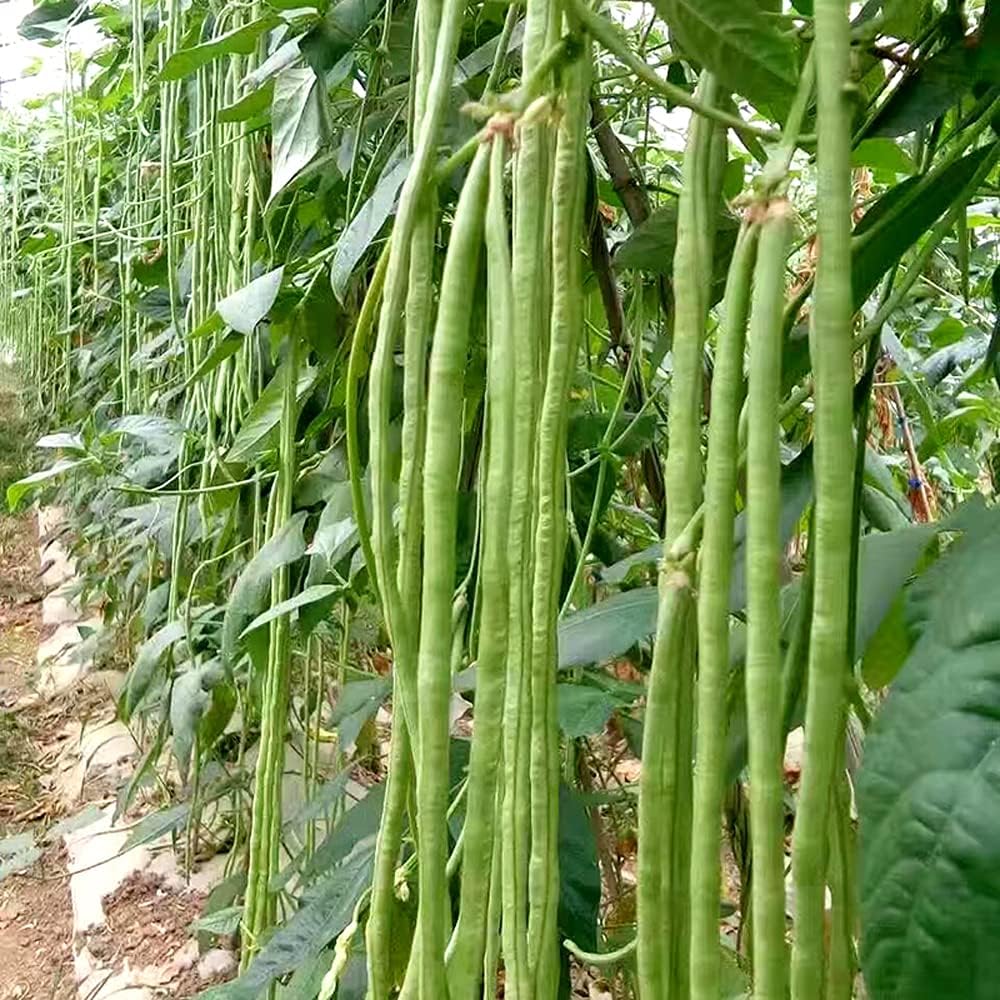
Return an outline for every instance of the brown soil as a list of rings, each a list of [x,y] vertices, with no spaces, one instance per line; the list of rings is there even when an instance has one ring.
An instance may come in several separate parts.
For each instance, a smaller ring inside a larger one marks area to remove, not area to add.
[[[77,996],[71,947],[72,921],[65,852],[61,845],[49,849],[29,871],[8,877],[0,885],[0,1000],[70,1000]]]
[[[34,829],[40,837],[46,821],[54,817],[39,782],[45,772],[46,748],[58,721],[53,716],[68,713],[68,705],[18,706],[30,690],[40,630],[41,581],[38,572],[34,515],[0,515],[0,839]],[[8,876],[0,884],[0,1000],[67,1000],[76,996],[72,956],[72,914],[64,848],[59,844],[49,847],[31,868]]]

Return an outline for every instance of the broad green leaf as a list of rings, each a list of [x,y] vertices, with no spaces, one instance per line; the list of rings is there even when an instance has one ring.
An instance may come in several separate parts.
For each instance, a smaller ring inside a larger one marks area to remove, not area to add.
[[[897,142],[887,138],[873,138],[862,141],[852,152],[852,166],[867,166],[879,171],[897,174],[913,174],[916,170],[913,160]]]
[[[321,23],[314,27],[299,43],[303,55],[318,75],[324,74],[337,64],[358,41],[382,6],[381,0],[341,0],[330,4]]]
[[[244,335],[237,333],[230,333],[216,344],[214,348],[205,357],[199,364],[188,380],[188,384],[192,384],[213,371],[224,361],[238,351],[245,342]]]
[[[869,994],[882,1000],[938,1000],[943,997],[992,1000],[1000,974],[1000,955],[989,929],[1000,926],[1000,674],[1000,606],[996,599],[996,569],[1000,562],[1000,532],[971,533],[953,545],[930,572],[922,576],[924,622],[919,637],[868,733],[857,789],[860,826],[861,959]]]
[[[230,123],[247,121],[268,111],[271,106],[274,88],[273,80],[266,80],[262,86],[256,88],[237,100],[219,109],[216,115],[216,120],[221,123]]]
[[[629,456],[638,453],[653,442],[657,423],[656,412],[649,412],[638,415],[626,411],[618,414],[608,439],[608,447],[613,446],[614,453],[621,456]],[[607,430],[610,418],[610,412],[589,412],[575,414],[569,418],[567,433],[567,454],[574,455],[599,448]]]
[[[240,636],[241,639],[275,619],[291,613],[301,607],[330,598],[340,592],[341,588],[336,585],[313,585],[290,598],[275,605],[259,615],[244,628]]]
[[[597,934],[599,910],[601,898],[601,880],[594,830],[581,797],[572,789],[560,783],[559,792],[558,829],[559,898],[557,922],[560,938],[569,938],[585,950],[598,950]]]
[[[977,55],[974,48],[966,45],[964,40],[936,55],[903,81],[880,110],[869,131],[869,135],[879,137],[895,137],[905,135],[938,118],[958,101],[971,88],[977,77]]]
[[[175,448],[184,434],[184,428],[176,421],[167,417],[149,414],[131,414],[120,417],[110,423],[111,432],[139,439],[145,443],[158,448]]]
[[[244,78],[241,85],[244,90],[255,90],[278,73],[302,59],[298,39],[292,39],[283,43],[256,68]],[[273,83],[268,91],[273,94]]]
[[[614,262],[616,268],[631,268],[668,276],[672,275],[677,225],[677,198],[670,198],[664,205],[655,211],[631,233],[629,237],[615,249]],[[739,225],[738,221],[729,211],[721,211],[717,218],[717,229],[713,255],[713,279],[710,292],[710,304],[714,305],[721,299]]]
[[[374,854],[374,843],[364,842],[330,876],[321,881],[302,906],[282,925],[277,928],[243,974],[232,982],[211,988],[199,995],[200,1000],[256,1000],[274,980],[312,961],[351,921],[356,901],[370,883]]]
[[[794,90],[798,77],[796,45],[787,25],[762,13],[756,0],[657,0],[655,5],[686,54],[716,75],[726,91],[736,91],[756,103],[787,101],[790,88]]]
[[[159,77],[166,82],[182,79],[219,56],[228,55],[249,55],[255,52],[260,37],[282,23],[277,15],[271,13],[200,44],[176,51],[167,59]]]
[[[494,63],[502,32],[498,32],[496,35],[463,58],[456,65],[453,80],[453,87],[460,87],[480,74],[490,69]],[[523,39],[525,24],[522,19],[514,27],[510,34],[506,51],[510,52],[520,47]]]
[[[380,821],[385,792],[385,784],[381,783],[369,789],[367,794],[346,811],[326,838],[316,846],[314,853],[305,863],[302,873],[303,880],[310,880],[335,868],[361,843],[374,840]]]
[[[309,554],[322,559],[325,568],[334,566],[353,550],[359,541],[357,522],[354,514],[350,483],[340,482],[333,485],[329,498],[320,516],[320,520],[308,550]]]
[[[128,721],[137,706],[146,694],[164,657],[174,644],[186,635],[185,623],[181,620],[175,620],[163,626],[150,636],[139,648],[132,666],[126,678],[125,685],[119,704],[120,713],[124,721]]]
[[[861,537],[859,545],[858,583],[855,641],[855,649],[858,655],[862,654],[879,627],[937,531],[937,526],[930,524],[913,524],[897,530],[869,534]]]
[[[852,289],[855,308],[860,308],[875,289],[882,277],[925,233],[951,205],[957,193],[965,188],[991,151],[989,145],[970,153],[953,163],[931,182],[922,177],[909,178],[889,190],[866,213],[854,230],[854,249],[852,257]]]
[[[191,808],[190,804],[185,802],[147,815],[132,827],[128,837],[118,853],[123,854],[136,847],[149,843],[186,826]]]
[[[349,770],[344,770],[315,789],[313,795],[296,812],[293,816],[284,820],[283,825],[287,827],[296,827],[304,824],[311,820],[322,816],[339,804],[346,790],[350,775]]]
[[[216,936],[233,934],[238,931],[244,908],[240,905],[233,905],[216,910],[199,918],[192,923],[190,929],[195,932],[206,932]]]
[[[244,420],[227,454],[228,461],[250,464],[266,449],[268,436],[280,422],[283,405],[285,368],[281,367],[264,390]],[[300,370],[297,388],[297,398],[300,403],[312,388],[318,376],[317,368],[307,367]]]
[[[85,452],[85,447],[81,435],[74,433],[56,433],[44,435],[36,443],[36,447],[46,449],[65,450],[79,452]]]
[[[864,649],[861,670],[865,683],[872,689],[884,688],[893,681],[912,649],[912,642],[906,625],[904,612],[905,602],[905,590],[900,592]]]
[[[78,459],[60,459],[48,468],[29,475],[11,484],[7,487],[6,497],[9,510],[13,513],[17,509],[22,499],[40,485],[60,476],[67,472],[89,464],[93,461],[90,457]]]
[[[250,334],[267,315],[271,309],[280,289],[284,273],[284,267],[280,266],[252,280],[246,285],[217,303],[216,310],[226,324],[242,334]]]
[[[340,236],[331,266],[331,286],[338,300],[342,303],[349,279],[356,265],[380,231],[395,207],[397,196],[409,170],[410,158],[404,158],[383,174],[370,197],[361,207]]]
[[[324,104],[325,96],[322,85],[311,67],[289,67],[281,71],[275,79],[272,103],[273,154],[271,184],[268,206],[319,153],[325,139],[326,123]]]
[[[558,683],[557,688],[557,714],[559,727],[567,737],[573,739],[602,732],[615,709],[622,704],[621,700],[602,689],[585,684],[567,683]]]
[[[50,42],[62,38],[69,25],[70,17],[76,24],[93,16],[88,10],[78,15],[78,9],[84,0],[51,0],[36,4],[20,22],[17,31],[23,38],[35,41]]]
[[[306,546],[303,536],[303,528],[307,513],[303,511],[295,514],[265,543],[249,563],[243,569],[232,588],[223,621],[221,650],[223,663],[229,666],[234,662],[239,639],[247,622],[257,614],[270,591],[273,574],[280,568],[297,560],[304,555]]]
[[[355,681],[344,686],[341,690],[336,704],[330,718],[330,724],[337,727],[339,743],[342,749],[349,747],[355,742],[365,722],[372,718],[391,690],[391,681],[387,678],[378,677],[370,680]]]
[[[623,653],[655,631],[658,602],[657,587],[643,587],[615,595],[568,616],[561,621],[558,628],[559,655],[558,664],[560,668],[601,662]]]
[[[174,682],[171,690],[170,717],[173,740],[173,750],[182,780],[186,782],[191,755],[200,723],[212,699],[211,691],[222,678],[222,672],[216,660],[181,674]]]

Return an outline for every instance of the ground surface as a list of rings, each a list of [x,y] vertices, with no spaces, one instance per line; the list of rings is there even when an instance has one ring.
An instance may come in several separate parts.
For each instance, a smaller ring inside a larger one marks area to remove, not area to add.
[[[117,783],[99,772],[67,790],[67,765],[89,728],[108,723],[114,712],[108,684],[93,674],[59,694],[39,699],[35,695],[37,649],[55,626],[42,624],[45,592],[38,552],[37,521],[34,511],[7,514],[4,494],[9,484],[31,471],[32,443],[39,435],[24,414],[8,372],[0,365],[0,1000],[74,1000],[78,995],[73,952],[85,949],[103,968],[131,970],[132,985],[146,987],[149,997],[195,997],[214,977],[199,977],[197,947],[189,938],[191,923],[200,915],[205,897],[177,879],[143,871],[134,873],[103,899],[105,925],[75,936],[68,855],[55,824],[112,801]],[[16,855],[12,844],[17,837],[35,842],[40,852],[34,863],[8,874],[4,869]]]

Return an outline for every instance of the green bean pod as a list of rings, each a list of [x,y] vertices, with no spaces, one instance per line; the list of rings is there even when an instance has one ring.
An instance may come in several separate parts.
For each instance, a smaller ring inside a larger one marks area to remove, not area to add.
[[[720,990],[719,925],[721,813],[725,779],[726,730],[728,721],[727,688],[729,673],[729,597],[732,568],[738,452],[737,429],[743,385],[744,348],[752,277],[760,229],[756,224],[742,228],[729,270],[713,374],[705,492],[704,528],[700,554],[698,608],[699,672],[697,686],[697,738],[693,794],[691,874],[691,1000],[717,1000]]]
[[[745,676],[748,729],[749,785],[753,866],[752,891],[754,1000],[785,1000],[787,981],[785,938],[784,850],[784,811],[780,586],[781,537],[780,532],[780,430],[777,418],[781,394],[782,324],[785,264],[790,228],[788,203],[782,197],[767,204],[762,222],[749,331],[746,572],[748,625]]]
[[[528,953],[535,997],[554,996],[558,978],[556,917],[558,902],[558,818],[559,738],[555,704],[556,628],[566,535],[565,500],[565,453],[568,398],[583,324],[582,255],[581,239],[586,181],[584,162],[591,62],[588,51],[565,71],[565,93],[554,158],[551,206],[552,300],[544,395],[539,409],[534,547],[534,575],[532,589],[531,725],[531,853],[529,863]]]
[[[475,723],[470,758],[462,863],[459,914],[449,949],[448,982],[451,1000],[477,997],[485,950],[493,848],[498,761],[500,754],[509,615],[508,516],[512,477],[513,374],[512,286],[507,216],[503,183],[506,151],[503,135],[499,130],[493,137],[486,225],[487,279],[489,310],[487,445],[481,568],[482,614],[476,672]]]
[[[685,988],[689,946],[685,934],[689,856],[680,849],[690,839],[689,814],[682,808],[690,796],[690,690],[693,684],[695,650],[692,639],[678,632],[674,616],[687,623],[692,617],[692,580],[665,557],[659,576],[660,592],[654,653],[648,685],[642,756],[644,765],[640,780],[637,911],[637,957],[640,987],[644,998],[665,998]],[[682,532],[699,507],[702,489],[700,437],[703,387],[703,347],[707,310],[707,287],[712,263],[702,259],[711,243],[706,237],[708,227],[714,231],[715,219],[705,217],[708,201],[706,189],[711,187],[714,125],[699,117],[691,120],[685,154],[674,265],[676,297],[673,349],[674,362],[668,428],[668,453],[663,472],[669,504],[663,551],[668,554],[675,538]],[[701,100],[713,104],[716,86],[710,74],[703,74],[698,88]]]
[[[815,568],[805,727],[805,755],[793,840],[795,915],[791,983],[793,1000],[813,1000],[823,994],[825,881],[829,804],[839,741],[843,738],[844,687],[848,671],[847,644],[853,481],[849,473],[853,458],[853,380],[851,269],[851,171],[850,30],[848,4],[842,0],[817,0],[815,7],[815,44],[817,95],[817,229],[819,248],[810,338],[815,390],[814,434]]]
[[[442,280],[440,302],[429,361],[426,446],[423,484],[425,565],[423,579],[418,666],[418,724],[417,819],[419,872],[420,1000],[447,996],[445,970],[448,841],[449,709],[451,690],[451,620],[456,560],[457,482],[463,428],[454,415],[461,412],[469,328],[482,240],[489,174],[489,149],[484,145],[477,153],[462,190],[454,220]]]

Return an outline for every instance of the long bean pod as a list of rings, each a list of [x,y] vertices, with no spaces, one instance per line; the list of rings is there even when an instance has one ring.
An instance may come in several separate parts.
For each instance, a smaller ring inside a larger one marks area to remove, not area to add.
[[[448,856],[447,825],[449,757],[449,703],[451,691],[451,620],[456,558],[457,482],[463,430],[454,415],[461,410],[469,328],[483,231],[489,172],[489,149],[484,145],[474,160],[458,203],[442,280],[440,302],[430,356],[426,447],[423,482],[425,567],[423,575],[418,668],[418,725],[417,818],[419,872],[420,1000],[446,996],[445,969],[447,886],[445,871]]]
[[[851,337],[851,220],[852,202],[850,156],[851,108],[849,93],[850,32],[847,5],[841,0],[817,0],[815,7],[815,42],[817,90],[817,227],[819,251],[810,336],[815,389],[814,442],[815,525],[813,613],[809,652],[805,757],[793,839],[793,873],[795,889],[795,919],[791,983],[793,1000],[815,1000],[822,992],[824,961],[824,913],[827,819],[838,743],[843,733],[843,693],[848,666],[846,657],[852,493],[852,400],[854,373]]]
[[[720,887],[721,808],[724,787],[727,710],[726,692],[729,673],[729,597],[733,555],[734,497],[737,479],[737,428],[743,384],[743,360],[752,276],[760,228],[754,223],[741,231],[729,270],[713,376],[706,471],[704,528],[699,566],[698,619],[699,665],[697,696],[698,720],[693,794],[691,874],[691,987],[693,1000],[715,1000],[719,996],[721,971],[718,924]]]
[[[747,651],[745,671],[753,873],[751,887],[755,1000],[785,1000],[787,979],[785,941],[782,685],[780,643],[780,432],[777,418],[781,391],[782,318],[790,207],[782,197],[768,203],[761,231],[749,332],[749,361],[747,475]]]

